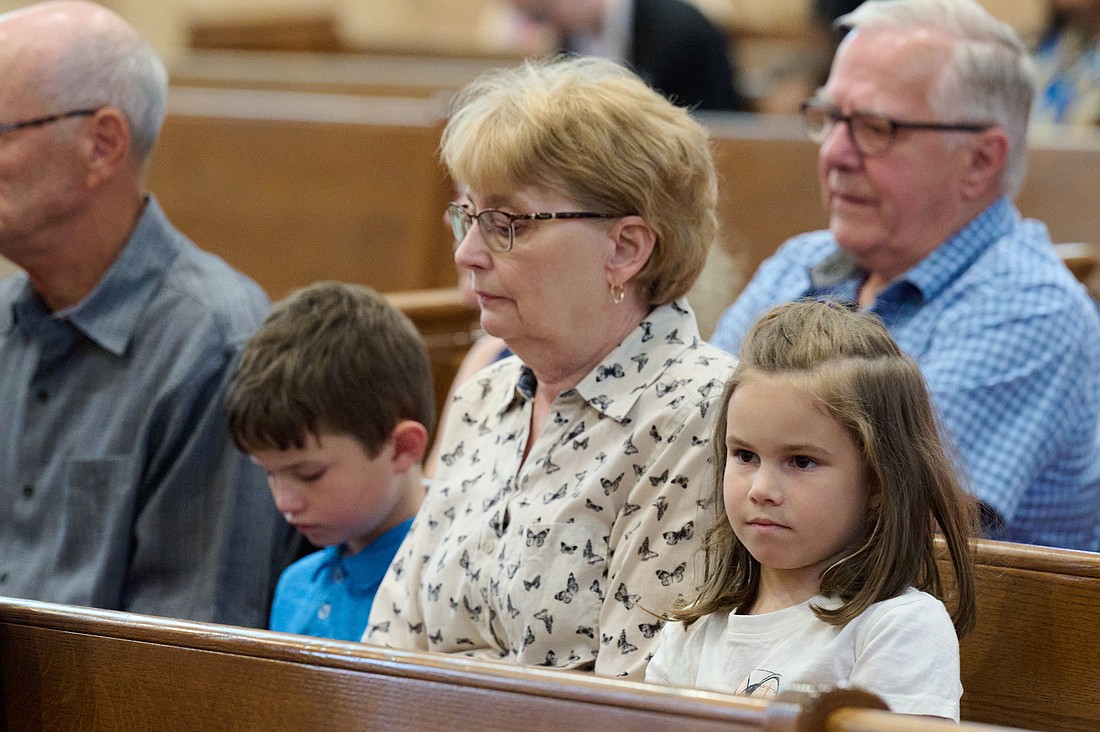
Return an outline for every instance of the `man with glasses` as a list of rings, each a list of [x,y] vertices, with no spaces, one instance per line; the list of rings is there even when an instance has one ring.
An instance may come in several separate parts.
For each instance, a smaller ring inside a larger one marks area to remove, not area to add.
[[[256,284],[191,243],[168,222],[154,197],[142,194],[142,174],[164,116],[167,73],[153,51],[121,17],[93,2],[46,2],[0,16],[0,253],[22,269],[0,286],[0,595],[263,627],[271,592],[285,553],[287,531],[268,494],[263,473],[230,445],[222,407],[223,389],[241,347],[269,310],[267,298]]]
[[[1092,550],[1100,546],[1100,486],[1094,478],[1100,396],[1100,326],[1093,303],[1055,255],[1043,224],[1021,218],[1012,202],[1023,178],[1032,78],[1028,53],[1012,30],[970,0],[870,0],[837,22],[851,30],[839,48],[825,86],[801,107],[811,137],[819,142],[819,177],[830,228],[793,238],[764,264],[717,326],[714,343],[733,352],[757,315],[776,303],[808,297],[845,299],[880,315],[903,349],[920,362],[947,432],[955,443],[971,487],[981,503],[987,535],[1000,539]]]

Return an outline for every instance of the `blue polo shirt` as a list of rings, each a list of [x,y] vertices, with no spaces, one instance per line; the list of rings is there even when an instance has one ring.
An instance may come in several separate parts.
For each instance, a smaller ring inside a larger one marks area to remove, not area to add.
[[[286,568],[280,577],[273,601],[269,626],[271,630],[342,640],[359,641],[363,636],[375,594],[383,577],[412,523],[411,518],[389,530],[356,554],[345,557],[346,545],[331,546],[306,556]]]

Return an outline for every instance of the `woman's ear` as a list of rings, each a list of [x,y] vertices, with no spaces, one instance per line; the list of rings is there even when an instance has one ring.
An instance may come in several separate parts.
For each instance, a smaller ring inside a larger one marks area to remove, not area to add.
[[[607,263],[609,285],[623,285],[630,281],[648,262],[656,244],[657,234],[641,215],[624,216],[613,223],[608,232],[615,246]]]
[[[411,468],[420,464],[426,449],[428,436],[426,428],[421,423],[411,420],[403,420],[396,425],[391,433],[389,442],[393,445],[393,453],[392,457],[395,473],[405,473]]]

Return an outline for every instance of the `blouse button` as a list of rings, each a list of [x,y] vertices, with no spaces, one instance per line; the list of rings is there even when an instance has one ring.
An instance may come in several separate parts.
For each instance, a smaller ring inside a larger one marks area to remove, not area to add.
[[[331,610],[330,604],[326,603],[318,608],[317,617],[322,621],[327,620],[330,614]]]

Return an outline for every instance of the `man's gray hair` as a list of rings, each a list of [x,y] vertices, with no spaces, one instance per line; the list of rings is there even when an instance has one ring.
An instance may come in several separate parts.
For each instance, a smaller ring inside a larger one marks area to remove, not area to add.
[[[131,149],[137,161],[144,163],[154,148],[165,114],[168,74],[162,61],[149,44],[135,32],[124,32],[111,28],[77,35],[73,43],[65,48],[52,66],[43,69],[43,78],[37,91],[42,101],[59,111],[110,106],[120,109],[127,118],[131,128]]]
[[[1011,26],[995,18],[973,0],[867,0],[855,10],[837,19],[836,26],[856,30],[889,30],[906,31],[923,28],[941,31],[957,39],[945,72],[930,92],[928,103],[943,122],[990,122],[1004,129],[1009,139],[1009,156],[1001,178],[1004,191],[1014,197],[1018,192],[1024,179],[1026,158],[1026,136],[1035,84],[1035,71],[1029,52]]]

